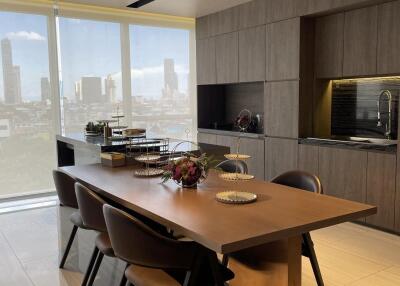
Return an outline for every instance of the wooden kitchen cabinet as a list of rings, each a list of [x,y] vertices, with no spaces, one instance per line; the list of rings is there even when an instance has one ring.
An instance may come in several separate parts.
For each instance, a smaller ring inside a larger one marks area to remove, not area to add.
[[[197,135],[197,140],[199,143],[203,143],[217,145],[217,136],[216,134],[212,134],[199,132]]]
[[[196,40],[197,46],[197,82],[199,85],[210,84],[216,84],[216,42],[215,38],[208,38],[206,39]]]
[[[367,151],[362,151],[336,148],[334,147],[319,147],[318,172],[325,194],[354,201],[365,203],[366,199],[367,165]]]
[[[292,19],[267,25],[266,40],[267,45],[266,52],[266,60],[267,81],[299,79],[300,67],[300,18]]]
[[[244,82],[265,81],[265,26],[264,26],[260,26],[242,30],[239,33],[239,81]]]
[[[216,41],[216,63],[217,83],[237,83],[239,78],[239,55],[238,36],[238,32],[233,32],[231,33],[225,34],[217,36]]]
[[[253,175],[258,179],[264,180],[264,140],[262,139],[252,138],[240,137],[239,153],[244,154],[251,156],[251,158],[245,161],[248,167],[249,174]],[[238,137],[236,136],[217,135],[217,145],[229,147],[232,153],[237,153],[237,142]]]
[[[304,4],[305,0],[267,0],[267,23],[275,22],[295,17],[300,15],[304,9]]]
[[[208,38],[210,35],[210,17],[208,16],[204,16],[202,17],[196,18],[196,40]]]
[[[271,136],[295,138],[298,138],[299,102],[299,81],[283,81],[281,82],[267,82],[265,92],[265,98],[264,102],[265,106],[264,111],[265,116],[264,129],[266,135]]]
[[[378,74],[399,74],[400,72],[400,0],[379,5],[378,11],[378,49],[377,64]]]
[[[343,52],[344,30],[344,13],[341,13],[317,18],[315,24],[315,74],[317,78],[340,78],[343,74]]]
[[[377,214],[366,218],[367,223],[380,227],[392,230],[394,229],[395,208],[396,178],[396,154],[386,154],[382,153],[368,152],[367,184],[367,191],[366,202],[377,207]]]
[[[318,168],[319,166],[318,162],[319,158],[319,146],[313,145],[303,144],[299,144],[298,149],[299,154],[298,161],[298,169],[304,171],[308,172],[317,176],[318,176],[319,172]]]
[[[239,6],[239,29],[243,29],[256,26],[262,25],[266,23],[266,10],[267,0],[255,0],[248,2]]]
[[[377,6],[373,6],[351,11],[345,13],[344,40],[344,48],[343,75],[346,77],[358,76],[375,75],[377,71],[377,29],[378,11]]]
[[[240,7],[236,6],[219,12],[215,14],[216,18],[216,35],[220,34],[229,33],[234,31],[238,31],[239,27],[239,8]]]
[[[269,137],[265,139],[265,180],[269,180],[268,181],[281,174],[288,171],[295,170],[298,168],[298,140],[291,139],[275,138]]]

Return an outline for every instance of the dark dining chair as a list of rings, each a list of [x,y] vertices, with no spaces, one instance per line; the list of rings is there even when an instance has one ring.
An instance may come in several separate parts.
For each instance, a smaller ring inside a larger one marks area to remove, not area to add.
[[[244,161],[240,160],[225,160],[218,164],[216,167],[224,171],[224,172],[233,173],[237,172],[240,173],[246,174],[248,173],[248,169],[247,165]]]
[[[70,215],[70,220],[73,225],[73,229],[72,230],[59,266],[60,269],[64,268],[65,263],[74,240],[78,229],[88,229],[84,224],[80,212],[78,211],[78,204],[74,187],[75,181],[72,177],[58,170],[53,170],[53,177],[57,194],[60,202],[60,205],[72,208],[77,210]]]
[[[271,182],[282,185],[284,185],[303,190],[320,194],[324,192],[320,181],[318,177],[314,175],[307,172],[295,170],[284,173],[274,178]],[[302,236],[302,255],[309,258],[311,263],[315,278],[318,286],[323,286],[324,284],[321,272],[319,266],[312,239],[310,233],[303,233]]]
[[[141,286],[156,285],[168,286],[189,285],[215,285],[213,277],[209,275],[210,271],[202,272],[205,260],[207,256],[205,249],[194,241],[180,241],[166,237],[156,232],[142,222],[125,212],[109,205],[104,205],[103,208],[104,215],[112,246],[117,257],[125,261],[130,265],[125,271],[125,275],[130,284],[129,285]],[[220,265],[222,272],[222,278],[224,282],[233,278],[234,274],[229,270]]]
[[[77,182],[75,185],[75,191],[79,207],[84,225],[90,229],[98,232],[95,241],[95,246],[86,272],[81,286],[92,286],[104,256],[115,257],[114,251],[111,245],[103,213],[103,206],[106,202],[94,192],[88,188]],[[121,284],[122,286],[127,282],[124,275]]]

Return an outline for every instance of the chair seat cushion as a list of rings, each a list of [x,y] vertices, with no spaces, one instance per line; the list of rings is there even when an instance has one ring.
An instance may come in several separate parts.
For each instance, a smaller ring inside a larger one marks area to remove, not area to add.
[[[78,227],[82,229],[88,229],[84,224],[80,213],[81,212],[77,211],[73,213],[72,213],[69,218],[72,223],[73,224]]]
[[[96,238],[95,243],[100,252],[107,256],[115,257],[115,256],[111,243],[109,236],[107,233],[99,233]]]
[[[182,285],[172,277],[162,270],[143,267],[135,265],[131,265],[125,270],[125,275],[129,282],[136,286],[155,286],[153,285],[162,286],[178,286]]]

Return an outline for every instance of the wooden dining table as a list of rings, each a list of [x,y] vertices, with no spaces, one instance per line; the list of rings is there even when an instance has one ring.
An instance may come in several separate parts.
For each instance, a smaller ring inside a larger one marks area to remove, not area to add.
[[[229,266],[235,273],[235,277],[229,285],[285,285],[297,286],[301,285],[301,234],[308,232],[375,214],[378,208],[369,205],[305,191],[256,179],[236,182],[222,180],[219,176],[220,171],[211,170],[206,180],[193,189],[182,188],[172,181],[162,183],[161,177],[134,177],[132,166],[116,168],[105,167],[100,164],[63,167],[59,169],[86,185],[109,201],[122,206],[169,228],[202,245],[213,253],[226,254],[230,255]],[[216,193],[230,190],[254,192],[258,198],[254,203],[240,205],[224,204],[215,199]]]

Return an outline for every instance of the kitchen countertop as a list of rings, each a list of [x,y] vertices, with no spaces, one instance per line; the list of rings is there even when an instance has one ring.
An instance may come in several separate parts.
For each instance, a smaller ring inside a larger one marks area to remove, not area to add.
[[[380,140],[383,142],[381,143],[377,141],[375,142],[371,139],[372,142],[363,142],[366,140],[351,141],[331,139],[319,138],[301,138],[298,140],[299,144],[305,144],[322,146],[326,146],[339,147],[351,149],[356,149],[368,151],[378,151],[388,153],[397,153],[397,143],[393,143],[393,141],[389,142],[385,142],[385,140]]]
[[[236,137],[240,135],[242,137],[252,138],[259,139],[264,139],[265,135],[264,134],[252,133],[245,132],[243,133],[236,131],[223,130],[213,129],[208,129],[198,128],[198,132],[203,133],[214,134],[219,135],[234,136]]]

